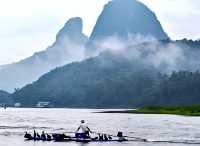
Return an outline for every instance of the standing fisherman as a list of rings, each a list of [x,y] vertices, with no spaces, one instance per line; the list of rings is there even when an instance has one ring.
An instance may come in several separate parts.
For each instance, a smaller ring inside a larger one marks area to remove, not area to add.
[[[76,131],[76,133],[75,137],[78,138],[90,138],[90,133],[92,133],[88,126],[86,125],[84,120],[81,120],[81,124],[80,125]]]

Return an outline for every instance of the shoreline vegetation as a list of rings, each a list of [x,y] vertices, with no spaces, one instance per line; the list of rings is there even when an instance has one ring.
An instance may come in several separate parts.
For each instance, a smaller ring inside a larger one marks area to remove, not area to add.
[[[152,106],[140,108],[132,110],[115,111],[105,111],[101,113],[121,113],[138,114],[168,114],[175,115],[192,116],[200,116],[200,105],[195,105],[191,106],[162,106],[164,107],[160,106]]]

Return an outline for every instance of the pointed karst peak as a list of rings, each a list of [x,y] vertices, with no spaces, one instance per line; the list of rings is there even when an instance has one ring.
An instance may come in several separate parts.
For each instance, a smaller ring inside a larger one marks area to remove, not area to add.
[[[61,39],[67,36],[71,37],[80,35],[81,33],[82,35],[83,23],[83,22],[81,18],[79,17],[75,17],[70,19],[69,19],[64,26],[58,33],[56,37],[56,41],[57,40]]]
[[[84,55],[85,45],[88,40],[88,37],[82,33],[82,27],[83,23],[81,18],[75,17],[77,18],[72,18],[69,20],[67,22],[57,35],[54,43],[46,49],[40,52],[35,53],[33,56],[27,58],[16,63],[11,64],[5,67],[4,66],[0,67],[0,89],[1,89],[13,92],[14,87],[15,88],[20,88],[36,80],[41,76],[46,73],[55,68],[72,62],[79,61],[82,59],[84,59]]]
[[[132,35],[139,34],[145,36],[151,36],[155,38],[161,40],[170,38],[168,36],[164,31],[154,12],[153,12],[146,6],[142,3],[136,0],[112,0],[105,5],[103,10],[98,19],[92,33],[90,37],[90,40],[96,40],[101,39],[108,36],[117,35],[121,37],[126,37],[130,34],[134,34]]]

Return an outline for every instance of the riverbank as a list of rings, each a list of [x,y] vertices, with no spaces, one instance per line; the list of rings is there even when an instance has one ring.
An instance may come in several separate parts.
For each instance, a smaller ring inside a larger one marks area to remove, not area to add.
[[[196,105],[194,106],[181,106],[167,107],[155,106],[149,107],[145,107],[133,110],[116,111],[106,111],[103,113],[122,113],[139,114],[170,114],[177,115],[194,116],[200,116],[200,105]]]

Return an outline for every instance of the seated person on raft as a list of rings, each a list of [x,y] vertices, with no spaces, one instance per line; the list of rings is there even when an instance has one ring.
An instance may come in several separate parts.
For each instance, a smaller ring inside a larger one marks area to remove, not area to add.
[[[44,140],[48,140],[47,139],[46,135],[44,131],[42,131],[41,138],[41,140],[46,141]]]
[[[81,124],[80,125],[76,131],[76,133],[75,137],[78,138],[90,138],[90,133],[92,133],[88,126],[86,125],[84,120],[81,120]]]

